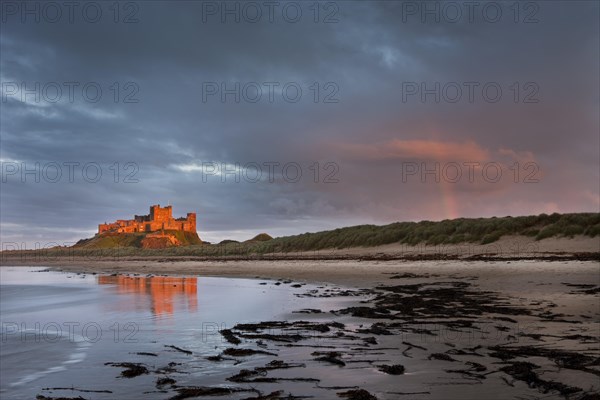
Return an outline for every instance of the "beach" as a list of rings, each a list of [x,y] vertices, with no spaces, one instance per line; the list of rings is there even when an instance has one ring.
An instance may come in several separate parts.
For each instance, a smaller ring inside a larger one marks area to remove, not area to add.
[[[600,292],[598,262],[568,258],[548,260],[548,253],[537,258],[473,260],[324,259],[235,260],[201,261],[179,258],[101,260],[54,259],[40,260],[38,265],[76,277],[81,276],[111,282],[131,282],[146,279],[195,277],[199,282],[216,276],[232,282],[244,281],[264,295],[285,294],[294,300],[285,300],[276,312],[249,308],[240,324],[223,315],[229,323],[210,333],[220,340],[210,351],[196,349],[190,343],[191,333],[174,351],[164,339],[146,345],[146,349],[172,365],[167,370],[145,357],[124,354],[105,361],[108,369],[121,368],[122,375],[114,371],[116,387],[92,385],[94,390],[115,390],[126,378],[132,388],[124,398],[135,398],[135,392],[152,393],[151,398],[183,399],[209,396],[268,399],[313,397],[317,398],[384,399],[442,399],[517,398],[598,399],[600,363]],[[108,399],[112,394],[60,391],[39,392],[47,398],[77,394],[87,399]],[[223,302],[235,302],[236,295],[229,293]],[[275,304],[283,301],[281,297],[272,297]]]

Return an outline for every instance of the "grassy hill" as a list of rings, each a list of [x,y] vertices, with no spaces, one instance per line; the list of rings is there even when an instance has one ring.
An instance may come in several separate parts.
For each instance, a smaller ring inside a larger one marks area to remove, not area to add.
[[[253,238],[251,239],[246,241],[245,243],[269,241],[273,239],[271,236],[266,233],[260,233]]]
[[[109,233],[107,234],[97,235],[88,239],[83,239],[79,241],[73,246],[74,248],[91,249],[132,248],[142,248],[142,240],[146,237],[147,233]],[[174,236],[181,242],[183,246],[198,245],[202,245],[202,242],[196,233],[173,230],[164,230],[163,233]]]

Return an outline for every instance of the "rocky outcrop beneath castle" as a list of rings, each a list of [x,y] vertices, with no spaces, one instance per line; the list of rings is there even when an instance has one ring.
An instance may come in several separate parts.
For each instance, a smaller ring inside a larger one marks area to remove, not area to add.
[[[173,235],[159,232],[155,233],[147,234],[141,242],[141,247],[145,249],[160,249],[170,247],[179,246],[183,244]]]
[[[180,246],[200,245],[203,244],[196,232],[189,232],[174,230],[167,230],[163,231],[150,233],[121,233],[109,232],[101,234],[97,234],[93,237],[88,239],[83,239],[76,243],[73,247],[77,248],[98,249],[138,248],[145,248],[150,249]]]

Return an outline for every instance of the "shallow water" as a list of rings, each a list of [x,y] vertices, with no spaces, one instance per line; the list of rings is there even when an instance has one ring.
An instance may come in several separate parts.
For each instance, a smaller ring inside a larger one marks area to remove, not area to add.
[[[283,282],[246,279],[190,277],[100,275],[52,272],[38,268],[0,267],[0,310],[2,330],[0,353],[0,399],[30,399],[38,396],[96,399],[172,399],[179,391],[199,386],[226,387],[244,391],[227,394],[226,399],[246,399],[257,394],[281,393],[281,399],[290,394],[321,399],[337,399],[340,391],[356,388],[366,389],[380,400],[404,398],[427,399],[506,399],[565,398],[556,390],[530,384],[500,370],[521,361],[533,362],[536,374],[547,383],[556,381],[575,386],[576,395],[598,392],[599,363],[592,361],[598,357],[598,323],[597,294],[581,292],[597,279],[596,266],[572,265],[515,282],[515,277],[495,267],[474,275],[470,265],[443,273],[400,276],[382,275],[390,284],[364,290],[325,285],[294,285],[289,281]],[[122,362],[141,363],[149,372],[131,379],[120,376],[124,368],[105,364]],[[524,352],[527,348],[567,350],[561,359],[573,361],[567,369],[550,354]],[[237,323],[253,323],[233,330],[242,343],[233,346],[217,331],[232,327]],[[392,375],[382,372],[381,367],[399,364],[405,367],[404,375]],[[223,352],[228,348],[264,351],[250,356]],[[374,311],[381,307],[390,313],[369,318],[364,309]],[[319,359],[333,351],[342,363]],[[167,377],[176,380],[174,385],[158,385],[158,379]],[[513,359],[504,357],[511,348],[523,356]],[[358,307],[358,315],[342,312],[345,307]],[[244,371],[256,374],[241,380],[234,379]],[[294,313],[303,309],[320,309],[317,313]],[[527,272],[525,262],[518,266]]]
[[[91,275],[55,272],[36,267],[0,267],[0,310],[2,333],[0,352],[0,398],[32,399],[46,388],[83,388],[87,390],[111,390],[120,398],[140,398],[140,387],[152,387],[154,378],[142,376],[135,379],[115,379],[121,369],[104,366],[106,362],[143,362],[160,367],[163,358],[134,354],[139,352],[158,353],[170,352],[168,361],[188,360],[185,354],[164,346],[171,345],[194,352],[196,356],[215,355],[215,349],[228,347],[217,330],[231,327],[237,323],[274,319],[296,309],[341,306],[345,300],[298,298],[293,294],[311,289],[311,284],[295,289],[287,285],[261,285],[261,280],[223,278],[116,276]],[[221,382],[224,368],[217,363],[199,363],[196,367],[203,385]],[[144,398],[165,398],[163,393],[147,393]],[[105,398],[99,393],[94,393],[93,398]]]

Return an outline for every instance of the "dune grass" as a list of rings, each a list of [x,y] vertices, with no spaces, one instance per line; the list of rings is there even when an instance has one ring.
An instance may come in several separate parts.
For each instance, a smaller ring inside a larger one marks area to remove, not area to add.
[[[400,222],[382,226],[370,225],[362,225],[320,232],[277,238],[265,243],[264,246],[276,246],[284,252],[335,248],[339,249],[353,247],[370,247],[394,243],[413,245],[424,244],[431,245],[469,243],[487,244],[495,242],[504,236],[513,235],[533,236],[537,240],[552,237],[572,237],[579,235],[594,237],[600,234],[600,213],[554,214],[550,215],[544,214],[536,216],[467,219],[463,218],[433,222],[429,221],[413,222]]]

